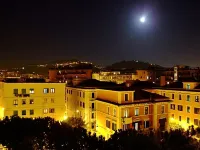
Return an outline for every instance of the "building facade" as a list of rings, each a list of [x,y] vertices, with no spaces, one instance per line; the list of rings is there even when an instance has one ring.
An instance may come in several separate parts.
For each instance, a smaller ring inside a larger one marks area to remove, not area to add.
[[[65,99],[65,84],[63,83],[12,83],[0,82],[0,118],[7,116],[9,117],[15,115],[21,117],[35,118],[38,117],[51,117],[57,120],[63,120],[64,116],[66,112]]]
[[[188,129],[189,126],[194,125],[195,127],[200,126],[200,94],[199,83],[197,82],[184,82],[183,84],[183,88],[158,88],[147,90],[150,92],[156,93],[170,98],[172,101],[170,105],[169,113],[170,119],[170,124],[177,124],[181,126],[186,129]]]
[[[88,130],[97,133],[98,135],[102,135],[108,139],[116,130],[121,129],[125,130],[133,128],[137,130],[143,129],[147,129],[152,128],[157,129],[159,128],[166,129],[168,124],[168,115],[169,99],[165,97],[154,97],[153,102],[150,98],[149,95],[145,97],[135,96],[138,95],[144,94],[143,92],[138,94],[138,92],[131,90],[127,90],[123,91],[94,88],[87,89],[83,88],[78,88],[66,87],[66,96],[67,116],[78,116],[82,117],[86,124]]]

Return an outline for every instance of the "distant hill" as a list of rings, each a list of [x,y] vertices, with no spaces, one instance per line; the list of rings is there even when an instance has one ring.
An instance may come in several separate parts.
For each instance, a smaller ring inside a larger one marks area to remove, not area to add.
[[[113,70],[130,70],[145,69],[163,69],[165,68],[159,65],[153,64],[147,63],[149,62],[145,62],[134,60],[130,61],[125,61],[117,62],[111,65],[106,67],[106,69]]]

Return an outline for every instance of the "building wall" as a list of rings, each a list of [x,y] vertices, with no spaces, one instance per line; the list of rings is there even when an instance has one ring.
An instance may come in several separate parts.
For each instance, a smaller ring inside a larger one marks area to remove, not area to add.
[[[197,114],[195,114],[194,110],[195,108],[199,108],[200,110],[200,91],[196,90],[197,91],[187,90],[182,90],[178,89],[174,90],[170,89],[166,90],[167,89],[155,89],[151,90],[148,91],[155,93],[167,96],[168,97],[173,101],[170,105],[169,113],[170,119],[170,123],[175,123],[180,124],[183,128],[187,129],[190,125],[200,126],[200,124],[196,125],[194,119],[196,119],[200,121],[200,112]],[[178,110],[178,105],[182,106],[183,109],[182,110]],[[188,112],[187,108],[188,106],[190,110]],[[189,122],[188,123],[187,118],[189,118]],[[199,100],[196,100],[197,96]],[[171,108],[174,107],[171,105],[174,105],[175,108]],[[182,118],[181,119],[181,120],[178,119]],[[179,96],[180,94],[180,98]],[[189,99],[188,97],[189,95]]]
[[[40,117],[51,117],[56,119],[57,120],[62,120],[66,111],[65,102],[65,84],[63,83],[1,83],[0,86],[1,103],[0,104],[4,109],[4,116],[10,116],[14,115],[14,111],[17,111],[19,117],[33,117],[31,118]],[[18,89],[18,94],[14,94],[14,89]],[[22,89],[26,89],[26,94],[22,94]],[[47,93],[44,92],[44,89],[49,89],[49,92]],[[33,114],[30,114],[30,111],[34,111]],[[26,112],[25,114],[21,113],[23,112],[21,111]],[[30,91],[34,91],[34,93],[32,92]],[[34,90],[29,90],[32,89]]]

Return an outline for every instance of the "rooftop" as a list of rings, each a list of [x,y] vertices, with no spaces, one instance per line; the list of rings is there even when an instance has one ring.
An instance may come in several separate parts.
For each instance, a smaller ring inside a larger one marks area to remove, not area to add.
[[[32,78],[30,79],[31,78],[26,79],[20,78],[7,78],[9,79],[5,79],[1,82],[10,83],[48,83],[50,82],[46,82],[45,79]]]

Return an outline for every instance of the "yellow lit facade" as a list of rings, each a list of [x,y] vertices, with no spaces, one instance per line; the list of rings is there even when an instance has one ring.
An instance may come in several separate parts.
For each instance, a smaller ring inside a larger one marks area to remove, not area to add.
[[[150,102],[149,99],[142,99],[138,100],[134,99],[134,91],[119,91],[100,89],[90,89],[78,88],[66,87],[67,113],[70,116],[75,116],[77,115],[83,117],[89,131],[95,132],[99,135],[103,135],[104,137],[109,138],[113,134],[115,130],[121,129],[125,129],[134,128],[137,130],[142,129],[154,128],[155,129],[163,127],[164,128],[168,128],[168,111],[169,103],[168,99],[164,99],[153,102]]]
[[[2,119],[3,117],[16,115],[20,117],[27,117],[31,118],[42,117],[51,117],[57,120],[63,120],[64,116],[66,112],[65,99],[65,84],[63,83],[12,83],[0,82],[0,118]]]
[[[185,82],[183,83],[183,87],[182,89],[178,88],[176,89],[164,88],[160,88],[148,90],[148,91],[169,97],[172,101],[170,105],[169,113],[170,119],[170,123],[173,123],[181,125],[183,128],[187,129],[189,126],[194,125],[195,127],[200,126],[200,90],[195,88],[195,87],[200,84],[196,82]]]

